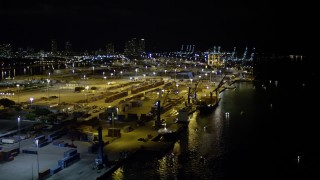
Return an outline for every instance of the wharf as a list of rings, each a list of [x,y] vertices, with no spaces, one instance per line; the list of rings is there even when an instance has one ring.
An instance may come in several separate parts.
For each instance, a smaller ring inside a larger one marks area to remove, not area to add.
[[[80,180],[91,179],[101,179],[106,177],[111,174],[131,157],[135,156],[137,152],[145,151],[149,151],[157,153],[162,153],[167,151],[174,145],[177,135],[184,129],[185,125],[176,123],[176,119],[178,111],[184,104],[187,93],[187,91],[182,91],[183,87],[181,83],[179,88],[181,88],[179,94],[172,93],[167,96],[158,96],[158,87],[150,89],[156,92],[145,93],[145,97],[140,99],[142,102],[142,106],[134,107],[118,114],[133,113],[139,116],[143,114],[147,114],[154,105],[154,101],[161,98],[161,103],[168,101],[166,104],[171,106],[165,112],[161,114],[161,119],[165,119],[166,128],[173,132],[174,141],[158,141],[159,134],[158,130],[161,129],[154,126],[156,120],[149,120],[142,125],[131,119],[122,121],[119,120],[112,124],[104,119],[97,122],[103,127],[103,140],[106,144],[103,150],[108,159],[107,168],[98,169],[93,169],[93,165],[98,154],[88,153],[88,148],[92,145],[90,142],[72,141],[80,154],[80,160],[45,179],[51,180],[55,179],[64,180],[71,180],[76,179]],[[6,162],[5,166],[0,168],[0,173],[5,175],[0,178],[13,179],[32,179],[37,176],[37,155],[33,155],[21,153],[16,157],[14,161]],[[58,160],[63,157],[63,152],[69,149],[54,146],[50,144],[39,149],[40,172],[58,166]],[[104,99],[101,99],[90,103],[91,106],[95,105],[102,107],[116,106],[125,98],[121,98],[107,104]],[[114,126],[121,130],[121,137],[110,137],[106,136],[108,129]],[[77,124],[72,123],[69,128],[77,129],[78,125],[91,126],[91,131],[97,129],[97,124],[92,124],[89,122],[77,122]],[[66,136],[59,139],[71,144],[70,137]],[[133,131],[127,132],[123,128],[129,125],[132,127]],[[11,169],[17,169],[17,173],[13,173]],[[31,144],[32,139],[29,139],[27,144]],[[27,161],[30,166],[24,166]],[[191,115],[195,109],[189,112]],[[21,143],[26,147],[27,143]],[[97,116],[99,114],[93,114]]]
[[[152,121],[145,122],[144,125],[138,125],[132,122],[124,123],[117,122],[116,126],[121,128],[121,137],[114,138],[106,136],[106,127],[104,127],[103,134],[103,138],[104,142],[109,142],[104,147],[104,154],[106,154],[108,159],[107,167],[99,170],[95,169],[92,169],[91,165],[92,165],[97,155],[87,153],[81,154],[81,160],[78,162],[50,177],[47,179],[61,179],[66,180],[77,179],[81,180],[88,179],[104,179],[112,174],[116,170],[124,164],[125,162],[138,153],[142,151],[150,151],[155,153],[159,153],[166,152],[173,147],[175,141],[171,141],[167,142],[163,141],[158,141],[159,137],[158,128],[154,126],[156,120],[150,120]],[[175,111],[177,107],[174,107],[162,114],[161,115],[161,119],[166,119],[166,128],[170,129],[171,131],[176,132],[175,135],[180,132],[183,125],[175,123],[176,117]],[[129,125],[134,129],[129,132],[124,132],[123,126]],[[145,109],[140,107],[135,113],[141,113],[138,111],[142,111]],[[88,158],[87,154],[90,156],[90,160],[83,161],[83,158]],[[148,106],[152,105],[147,103],[146,105]]]

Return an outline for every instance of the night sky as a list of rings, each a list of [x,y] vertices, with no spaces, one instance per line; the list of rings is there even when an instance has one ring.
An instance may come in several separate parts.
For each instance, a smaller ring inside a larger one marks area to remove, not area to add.
[[[0,43],[12,43],[14,49],[20,47],[25,48],[29,46],[39,50],[50,50],[50,43],[52,39],[58,40],[58,49],[63,50],[65,41],[71,40],[75,51],[103,49],[108,42],[114,43],[117,51],[123,51],[124,42],[134,37],[146,39],[146,51],[175,51],[180,49],[182,44],[194,44],[198,50],[205,50],[214,46],[221,46],[227,50],[232,50],[235,45],[240,50],[247,46],[250,48],[255,47],[262,51],[285,53],[303,53],[307,52],[306,44],[311,37],[309,30],[314,31],[310,26],[312,12],[307,12],[305,7],[299,3],[288,4],[264,0],[258,1],[213,0],[209,1],[197,0],[191,2],[179,0],[133,0],[129,1],[117,0],[89,0],[85,1],[63,0],[44,0],[34,1],[11,0],[7,2],[1,2],[0,9],[1,32]]]

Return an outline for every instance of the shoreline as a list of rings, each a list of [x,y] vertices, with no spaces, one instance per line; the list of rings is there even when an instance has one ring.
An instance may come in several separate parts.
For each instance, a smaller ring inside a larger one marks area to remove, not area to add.
[[[154,155],[164,154],[174,147],[174,144],[179,140],[179,136],[189,127],[187,126],[189,125],[176,123],[178,125],[174,127],[177,128],[174,132],[170,133],[169,132],[167,136],[158,133],[157,135],[145,142],[141,145],[137,147],[127,151],[124,151],[118,150],[117,158],[115,157],[115,153],[114,152],[109,154],[110,156],[114,156],[110,159],[115,158],[117,159],[112,160],[112,161],[116,163],[112,165],[100,176],[96,178],[99,179],[104,179],[110,176],[118,169],[128,161],[133,158],[137,155],[145,152],[150,153]],[[159,141],[160,137],[164,137],[165,141]],[[120,155],[122,152],[126,152],[126,154],[124,157]],[[155,131],[151,129],[150,129],[149,131]],[[110,157],[107,154],[108,158]],[[111,145],[112,143],[108,144]]]
[[[173,134],[168,136],[169,142],[154,141],[160,137],[158,130],[164,127],[154,128],[155,118],[144,122],[144,125],[136,124],[134,120],[130,119],[132,121],[117,121],[116,125],[121,131],[121,138],[107,136],[108,132],[108,128],[114,127],[114,124],[110,124],[105,121],[99,121],[99,125],[103,127],[103,140],[107,145],[103,147],[104,154],[106,155],[111,163],[107,164],[106,168],[93,170],[86,168],[96,161],[96,154],[88,153],[87,146],[92,147],[92,144],[84,145],[83,149],[80,154],[81,158],[80,162],[75,164],[68,168],[56,174],[52,174],[49,179],[61,178],[69,174],[71,176],[80,176],[80,174],[84,174],[93,178],[102,179],[110,175],[130,159],[143,152],[149,152],[153,154],[163,154],[169,151],[179,139],[179,137],[188,126],[175,122],[177,109],[180,109],[186,99],[187,91],[183,91],[188,87],[188,82],[179,83],[180,94],[178,95],[173,93],[169,95],[168,102],[170,106],[169,110],[161,114],[161,118],[166,120],[165,127],[174,132]],[[134,113],[140,116],[148,112],[144,112],[154,106],[154,101],[161,97],[162,103],[166,101],[166,96],[158,96],[155,92],[139,100],[143,102],[141,106],[135,106],[119,115]],[[41,98],[50,95],[60,95],[60,86],[54,84],[54,87],[41,89],[37,89],[31,92],[25,91],[19,93],[20,103],[25,101],[28,102],[28,97],[34,97],[36,100],[36,95]],[[82,85],[90,84],[95,87],[99,87],[99,89],[88,93],[97,95],[113,87],[119,90],[123,90],[117,86],[127,83],[123,80],[119,80],[116,85],[104,85],[105,81],[101,80],[95,80],[91,82],[85,81],[81,81]],[[63,95],[61,98],[63,103],[75,100],[74,96],[85,99],[87,95],[87,91],[79,93],[74,93],[73,89],[61,90]],[[119,102],[128,97],[124,97],[115,101],[108,103],[103,99],[95,101],[88,101],[86,106],[93,106],[95,105],[104,107],[104,114],[106,111],[106,107],[119,104]],[[79,125],[82,126],[82,130],[92,129],[90,131],[95,132],[98,124],[94,124],[95,120],[85,122],[83,123],[79,121]],[[127,125],[134,127],[133,132],[125,132],[123,128]],[[33,101],[33,105],[30,101],[30,108],[37,105],[41,106],[40,101]],[[46,103],[60,101],[60,99],[55,99],[57,100],[45,101]],[[138,82],[145,86],[146,81],[142,80]],[[159,86],[150,89],[153,90],[158,90]],[[173,84],[171,88],[174,91],[176,89]],[[165,89],[166,83],[160,86]],[[133,95],[131,89],[129,98]],[[97,85],[92,85],[95,82],[101,84]],[[148,92],[151,90],[147,89],[142,91]],[[222,88],[219,93],[226,89],[222,87]],[[92,117],[96,116],[99,114],[92,114]],[[142,141],[139,139],[147,139],[147,141]],[[161,107],[167,107],[164,103]],[[123,156],[123,152],[127,152],[125,156]],[[73,123],[72,124],[70,120],[70,129]],[[39,93],[33,94],[33,93],[40,91]],[[13,100],[17,100],[13,96]],[[89,109],[87,113],[91,112]],[[188,115],[192,114],[190,111]],[[133,86],[130,88],[136,88]],[[84,164],[88,162],[90,164]],[[171,81],[166,82],[171,83]],[[51,148],[51,146],[46,148]],[[48,168],[52,165],[46,167]]]
[[[180,140],[179,139],[180,135],[185,132],[188,128],[190,124],[185,124],[175,123],[177,124],[176,128],[177,128],[175,132],[171,133],[170,132],[166,138],[164,139],[168,140],[163,142],[157,140],[158,138],[159,140],[161,136],[165,136],[166,135],[159,134],[148,141],[138,149],[129,151],[128,155],[127,157],[122,159],[121,156],[118,160],[114,161],[117,162],[109,168],[100,176],[96,179],[99,180],[104,179],[108,177],[111,177],[114,172],[131,159],[140,154],[141,153],[150,153],[153,155],[161,155],[166,154],[169,150],[173,148],[175,143]],[[217,103],[215,107],[219,105],[219,103]],[[192,111],[194,112],[192,113],[196,112],[198,111]],[[214,107],[213,110],[215,109]]]

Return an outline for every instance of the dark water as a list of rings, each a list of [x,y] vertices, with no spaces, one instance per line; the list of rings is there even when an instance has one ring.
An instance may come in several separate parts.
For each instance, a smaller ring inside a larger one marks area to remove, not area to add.
[[[236,83],[237,88],[233,90],[227,90],[221,93],[222,100],[217,108],[211,115],[204,117],[199,116],[191,121],[187,132],[183,133],[172,150],[161,155],[149,154],[144,153],[136,157],[112,174],[112,179],[240,179],[281,179],[285,178],[296,179],[319,179],[320,162],[319,149],[319,132],[317,124],[320,118],[315,118],[319,107],[318,102],[317,90],[311,84],[292,83],[286,84],[279,81],[276,86],[274,81],[261,83]]]
[[[1,71],[0,80],[10,78],[12,78],[16,76],[21,76],[21,75],[33,77],[31,76],[35,75],[39,75],[48,74],[48,72],[53,72],[53,68],[57,69],[63,67],[61,68],[65,68],[63,66],[55,65],[56,66],[46,65],[35,65],[33,66],[14,67],[10,68],[2,69]]]
[[[33,61],[42,61],[38,59],[4,59],[6,60],[1,59],[0,60],[4,64],[1,64],[0,80],[6,79],[8,78],[12,78],[16,76],[28,76],[32,77],[34,75],[48,75],[49,71],[52,74],[56,70],[65,69],[69,68],[71,73],[71,71],[73,67],[78,68],[82,68],[91,66],[87,63],[79,63],[67,64],[69,65],[62,63],[65,61],[58,62],[54,62],[58,60],[56,60],[52,63],[44,64],[37,64]]]

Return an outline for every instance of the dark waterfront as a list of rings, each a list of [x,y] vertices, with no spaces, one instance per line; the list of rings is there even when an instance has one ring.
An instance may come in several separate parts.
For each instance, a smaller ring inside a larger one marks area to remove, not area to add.
[[[179,141],[175,143],[173,150],[160,155],[156,155],[152,153],[142,153],[131,160],[112,174],[112,179],[237,179],[241,178],[252,179],[318,179],[320,176],[318,172],[320,156],[317,146],[319,134],[317,126],[317,105],[319,98],[310,80],[303,83],[299,82],[269,81],[264,82],[243,83],[236,83],[237,88],[233,90],[227,90],[221,93],[222,100],[217,108],[211,115],[190,120],[188,131],[180,135]]]

